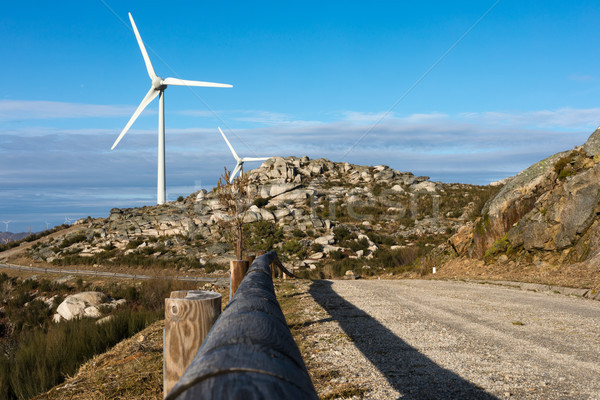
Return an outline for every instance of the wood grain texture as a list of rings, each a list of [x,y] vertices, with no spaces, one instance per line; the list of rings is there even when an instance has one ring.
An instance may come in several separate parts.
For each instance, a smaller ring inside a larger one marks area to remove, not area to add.
[[[299,350],[292,337],[276,297],[274,290],[270,265],[277,255],[273,251],[257,257],[229,303],[190,365],[177,384],[169,394],[166,400],[212,399],[318,399]]]
[[[164,354],[164,393],[165,397],[177,382],[194,357],[220,313],[221,307],[221,295],[215,292],[203,291],[176,291],[171,293],[172,298],[165,299],[165,309]]]
[[[247,272],[250,265],[248,261],[244,260],[231,260],[230,263],[230,275],[231,279],[230,284],[230,298],[232,298],[237,290]]]

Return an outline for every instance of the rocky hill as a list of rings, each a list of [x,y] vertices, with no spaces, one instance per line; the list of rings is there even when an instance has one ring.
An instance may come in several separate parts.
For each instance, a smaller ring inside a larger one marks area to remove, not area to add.
[[[258,168],[247,173],[252,203],[246,215],[246,247],[250,252],[275,248],[290,268],[317,276],[331,276],[343,274],[352,269],[356,274],[380,274],[386,272],[401,272],[420,266],[419,262],[436,246],[446,243],[449,236],[471,219],[488,197],[501,187],[479,186],[433,182],[427,177],[414,176],[411,172],[400,172],[383,165],[373,167],[334,162],[324,159],[311,160],[307,157],[274,157],[265,162]],[[208,273],[226,264],[234,256],[221,222],[229,217],[213,191],[202,190],[178,201],[159,206],[111,210],[109,218],[77,221],[83,229],[76,233],[33,246],[27,254],[34,262],[63,265],[106,266],[160,266],[202,270]]]
[[[465,225],[450,240],[459,255],[483,260],[489,265],[503,264],[508,267],[525,269],[528,265],[536,267],[530,278],[543,273],[558,276],[566,274],[579,275],[584,279],[580,284],[600,287],[600,129],[594,132],[583,146],[556,154],[535,164],[518,174],[505,185],[500,192],[487,203],[474,223]]]

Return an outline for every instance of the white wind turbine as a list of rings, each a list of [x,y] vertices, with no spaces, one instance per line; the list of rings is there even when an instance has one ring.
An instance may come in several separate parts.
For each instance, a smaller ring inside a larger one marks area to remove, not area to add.
[[[218,127],[219,130],[231,151],[237,163],[230,177],[230,183],[232,183],[235,176],[243,167],[244,162],[251,161],[263,161],[267,160],[272,157],[263,157],[259,158],[253,157],[246,157],[240,158],[235,151],[220,127]]]
[[[141,113],[156,96],[159,96],[158,131],[158,166],[157,189],[157,204],[164,204],[166,200],[165,158],[165,137],[164,106],[164,92],[168,85],[209,87],[232,87],[232,85],[216,83],[184,80],[170,77],[164,79],[156,75],[144,45],[130,12],[129,17],[149,75],[152,82],[152,86],[110,149],[113,150],[127,132],[131,126]]]
[[[0,221],[1,222],[5,224],[5,232],[8,232],[8,227],[10,223],[15,222],[11,220],[8,221]]]

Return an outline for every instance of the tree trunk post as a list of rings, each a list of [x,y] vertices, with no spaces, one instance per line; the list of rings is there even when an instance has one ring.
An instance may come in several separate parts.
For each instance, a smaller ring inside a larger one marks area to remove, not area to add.
[[[163,371],[164,375],[163,382],[163,396],[166,397],[169,392],[178,381],[185,370],[191,362],[221,311],[221,294],[215,292],[195,290],[189,291],[173,291],[170,298],[165,299],[165,321],[163,350],[164,362]]]
[[[230,302],[244,277],[250,265],[248,261],[242,260],[231,260],[230,263],[230,295],[229,300]]]

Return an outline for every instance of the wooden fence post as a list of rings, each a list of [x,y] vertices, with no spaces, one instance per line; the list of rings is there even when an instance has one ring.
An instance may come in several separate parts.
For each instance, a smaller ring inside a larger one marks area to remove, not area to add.
[[[245,260],[231,260],[230,263],[230,295],[229,299],[231,300],[236,291],[244,277],[249,267],[249,262]]]
[[[163,380],[163,394],[165,398],[169,392],[178,381],[185,370],[191,362],[221,311],[221,294],[215,292],[195,290],[187,291],[172,291],[171,297],[165,300],[165,324],[163,350],[164,355]]]

